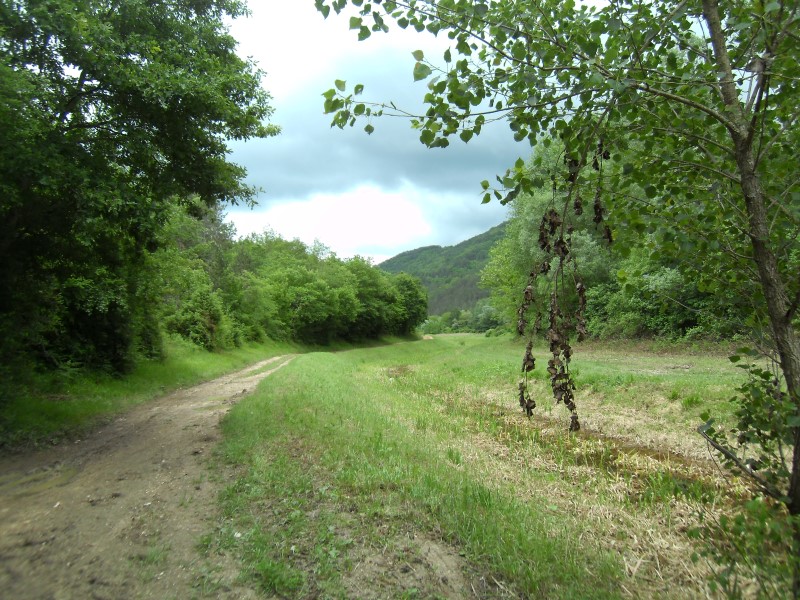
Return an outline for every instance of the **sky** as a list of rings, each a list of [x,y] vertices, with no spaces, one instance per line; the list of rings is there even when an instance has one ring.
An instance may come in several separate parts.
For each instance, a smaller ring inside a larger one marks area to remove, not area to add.
[[[286,239],[299,239],[309,245],[318,240],[342,259],[358,255],[380,262],[407,250],[430,245],[449,246],[479,234],[506,219],[506,208],[495,202],[482,206],[480,181],[502,175],[526,149],[515,143],[508,126],[501,122],[485,128],[482,135],[465,144],[455,136],[447,149],[427,149],[405,119],[383,117],[372,121],[375,131],[371,136],[362,131],[366,121],[344,130],[330,127],[331,115],[324,115],[322,93],[334,86],[335,79],[347,80],[349,90],[356,83],[365,84],[364,100],[393,101],[400,107],[418,108],[426,91],[425,82],[413,82],[414,50],[422,49],[427,57],[438,59],[447,47],[447,38],[401,30],[389,21],[390,31],[358,43],[355,32],[348,29],[348,16],[331,14],[326,21],[314,7],[314,0],[250,0],[251,17],[234,20],[230,32],[239,42],[239,54],[253,59],[266,74],[262,84],[271,94],[275,111],[270,121],[283,129],[281,135],[272,138],[231,143],[230,160],[248,169],[247,183],[261,188],[256,209],[229,207],[228,216],[240,236],[271,230]]]

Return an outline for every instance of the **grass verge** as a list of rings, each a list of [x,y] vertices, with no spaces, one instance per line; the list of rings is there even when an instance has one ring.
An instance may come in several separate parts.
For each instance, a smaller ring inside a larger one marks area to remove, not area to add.
[[[275,355],[298,351],[296,346],[273,342],[257,345],[251,345],[225,352],[211,353],[179,339],[173,338],[168,341],[166,358],[162,361],[142,361],[131,374],[121,378],[97,373],[76,372],[71,374],[30,375],[26,387],[2,394],[0,416],[0,449],[10,450],[45,444],[54,444],[64,439],[81,435],[100,421],[180,387],[193,385]]]

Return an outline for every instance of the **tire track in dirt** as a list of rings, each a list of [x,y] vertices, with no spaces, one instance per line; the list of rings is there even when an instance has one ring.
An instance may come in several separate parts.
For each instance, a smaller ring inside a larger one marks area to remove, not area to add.
[[[293,360],[293,355],[268,359],[235,373],[173,393],[129,411],[82,441],[26,455],[0,458],[0,587],[3,597],[19,599],[118,598],[186,598],[210,592],[218,598],[245,598],[253,596],[252,591],[237,586],[238,566],[230,564],[209,564],[196,549],[202,535],[213,528],[219,486],[208,479],[207,456],[220,438],[219,421],[235,402],[253,391],[260,381]]]

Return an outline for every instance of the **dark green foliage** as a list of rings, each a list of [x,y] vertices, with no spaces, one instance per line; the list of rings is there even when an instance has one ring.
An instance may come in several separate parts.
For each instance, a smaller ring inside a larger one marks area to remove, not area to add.
[[[492,228],[486,232],[451,247],[429,246],[402,253],[380,264],[380,268],[391,273],[405,272],[419,278],[428,293],[428,314],[439,315],[447,311],[472,309],[477,301],[488,296],[488,290],[482,289],[479,284],[481,270],[488,261],[490,248],[504,235],[505,223]]]
[[[158,355],[161,348],[151,303],[149,252],[155,250],[173,198],[198,197],[203,204],[249,199],[253,191],[242,185],[243,169],[226,161],[226,140],[272,135],[276,130],[263,124],[271,111],[256,68],[236,55],[234,41],[227,32],[225,19],[243,14],[243,5],[233,0],[216,0],[200,3],[178,0],[166,3],[125,2],[111,10],[100,2],[5,0],[0,4],[0,207],[0,313],[1,361],[24,355],[47,367],[82,365],[122,372],[130,367],[138,347],[145,355]]]
[[[423,323],[427,316],[427,294],[419,280],[406,273],[398,273],[393,280],[394,286],[397,292],[400,310],[398,313],[397,332],[403,335],[411,334],[415,327]]]

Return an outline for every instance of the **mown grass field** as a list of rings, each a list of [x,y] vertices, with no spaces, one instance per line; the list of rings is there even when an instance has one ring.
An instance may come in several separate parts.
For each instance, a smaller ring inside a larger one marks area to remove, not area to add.
[[[742,376],[723,353],[655,352],[642,347],[585,346],[577,350],[573,364],[580,387],[576,397],[583,427],[579,435],[567,435],[568,413],[562,406],[553,407],[541,365],[546,363],[546,349],[537,351],[536,390],[539,407],[529,421],[518,407],[515,388],[523,347],[508,338],[454,335],[367,349],[305,354],[263,382],[256,393],[240,402],[223,421],[226,440],[219,452],[220,465],[238,472],[222,497],[223,517],[217,529],[203,540],[206,553],[232,553],[242,561],[244,576],[270,596],[306,598],[456,598],[460,597],[603,598],[632,597],[691,598],[707,596],[708,563],[691,560],[698,544],[687,533],[702,515],[714,520],[747,495],[745,484],[721,473],[695,431],[702,409],[727,418],[733,389]]]

